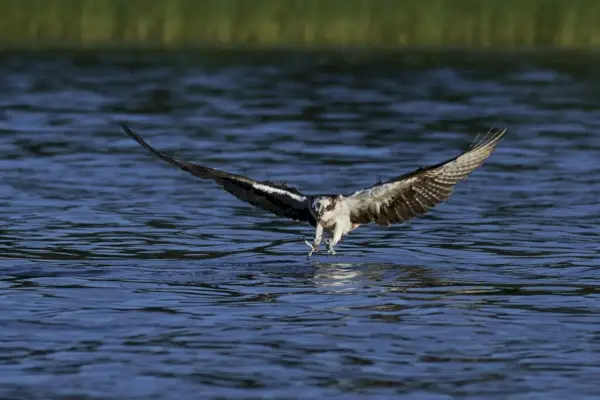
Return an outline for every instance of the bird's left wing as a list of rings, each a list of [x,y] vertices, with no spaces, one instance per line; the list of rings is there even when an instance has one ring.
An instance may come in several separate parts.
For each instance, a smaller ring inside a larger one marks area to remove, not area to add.
[[[309,203],[309,198],[293,188],[283,184],[277,184],[267,181],[257,181],[244,176],[232,174],[219,170],[180,160],[174,158],[156,150],[152,147],[136,133],[123,123],[120,124],[125,133],[136,141],[143,147],[157,157],[180,168],[185,171],[199,178],[213,180],[227,191],[241,200],[280,216],[302,221],[306,221],[315,227],[316,221],[310,212]]]
[[[488,133],[480,140],[476,139],[469,149],[461,155],[436,165],[420,169],[383,183],[356,192],[345,199],[350,210],[350,218],[352,223],[363,224],[374,222],[380,225],[388,225],[405,221],[424,214],[430,209],[448,199],[452,192],[454,185],[465,179],[489,157],[495,149],[506,129],[492,133]]]

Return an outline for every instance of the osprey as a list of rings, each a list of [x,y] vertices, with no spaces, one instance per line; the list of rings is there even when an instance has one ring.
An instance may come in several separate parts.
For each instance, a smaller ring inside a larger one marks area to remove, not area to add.
[[[479,140],[479,135],[465,153],[435,165],[425,167],[347,195],[306,195],[289,186],[268,181],[259,181],[243,176],[176,159],[156,150],[124,124],[120,123],[125,133],[154,155],[199,178],[212,180],[239,199],[283,217],[306,222],[315,228],[314,242],[304,241],[310,247],[309,256],[318,251],[324,231],[330,236],[330,240],[324,240],[328,247],[328,254],[336,254],[334,248],[343,236],[364,224],[374,222],[382,226],[400,223],[424,214],[430,209],[448,199],[452,192],[454,185],[465,179],[489,157],[495,149],[506,129],[486,134]]]

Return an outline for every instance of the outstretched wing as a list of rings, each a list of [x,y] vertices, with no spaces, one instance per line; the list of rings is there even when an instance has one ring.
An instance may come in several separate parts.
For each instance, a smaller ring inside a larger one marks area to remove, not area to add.
[[[222,171],[176,159],[156,150],[123,123],[119,123],[126,134],[135,140],[142,146],[160,159],[177,166],[183,170],[202,179],[211,179],[221,186],[227,191],[241,200],[280,216],[308,222],[315,227],[316,222],[310,212],[309,205],[309,199],[295,189],[286,185],[273,183],[268,181],[258,181],[239,175],[232,174]]]
[[[476,139],[467,151],[459,156],[433,166],[419,169],[391,180],[356,192],[346,198],[350,211],[350,218],[353,223],[363,224],[374,222],[380,225],[388,225],[405,221],[424,214],[430,209],[448,199],[452,192],[454,185],[468,177],[470,173],[480,166],[493,152],[507,129],[488,134],[480,140]]]

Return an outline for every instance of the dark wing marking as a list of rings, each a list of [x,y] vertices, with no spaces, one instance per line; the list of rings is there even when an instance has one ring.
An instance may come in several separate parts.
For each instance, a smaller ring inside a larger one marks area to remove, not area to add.
[[[258,181],[239,175],[232,174],[222,171],[176,159],[156,150],[123,123],[119,123],[127,135],[131,137],[152,154],[165,161],[172,164],[193,175],[203,179],[211,179],[221,186],[227,191],[241,200],[280,216],[308,222],[315,227],[316,222],[309,209],[309,198],[293,188],[283,184],[278,184],[268,181]]]
[[[448,199],[452,192],[453,186],[465,179],[489,157],[495,149],[506,129],[493,133],[489,133],[479,140],[477,138],[466,152],[459,156],[429,167],[418,169],[412,172],[383,183],[356,192],[346,198],[350,211],[350,218],[353,223],[364,224],[374,222],[380,225],[388,225],[405,221],[424,214],[430,209]]]

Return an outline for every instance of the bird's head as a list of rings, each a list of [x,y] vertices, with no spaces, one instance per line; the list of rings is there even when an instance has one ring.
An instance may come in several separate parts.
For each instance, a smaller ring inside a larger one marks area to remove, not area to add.
[[[312,204],[312,211],[319,221],[326,213],[334,211],[337,204],[341,197],[342,196],[328,196],[326,197],[319,197],[314,200]]]

